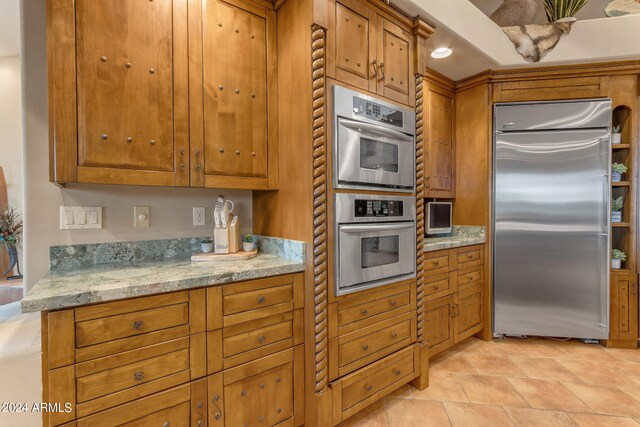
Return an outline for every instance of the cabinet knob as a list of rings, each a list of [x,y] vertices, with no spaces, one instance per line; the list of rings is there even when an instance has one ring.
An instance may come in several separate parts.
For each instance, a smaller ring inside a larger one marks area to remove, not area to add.
[[[397,301],[393,300],[394,301],[390,301],[390,305],[393,307],[397,306]]]
[[[266,297],[263,296],[259,296],[258,301],[257,299],[258,303],[260,303],[261,304],[265,302],[266,301]]]
[[[263,343],[265,340],[266,339],[265,336],[261,336],[258,338],[258,342],[261,343]]]
[[[255,93],[251,93],[251,97],[254,98],[256,97],[256,94]]]
[[[167,421],[163,423],[162,427],[170,427],[170,425],[171,425],[169,421]]]
[[[251,39],[255,39],[255,35],[253,34],[251,34],[250,37]]]
[[[372,390],[372,386],[368,384],[365,384],[364,386],[367,391],[371,391]]]
[[[435,267],[436,265],[436,267],[440,265],[440,262],[439,261],[434,261],[433,263]]]
[[[126,68],[130,68],[132,67],[132,63],[131,62],[127,62],[126,64],[125,62],[125,66]]]
[[[238,94],[240,93],[240,90],[239,89],[235,89],[235,93]]]
[[[275,380],[276,383],[280,383],[281,379],[280,377],[277,377]]]
[[[467,279],[470,281],[472,281],[474,277],[472,276],[474,275],[469,274],[468,276],[467,274]]]
[[[259,388],[262,389],[266,388],[265,387],[265,385],[266,384],[263,383],[259,384]]]
[[[155,145],[156,143],[156,141],[152,139],[149,141],[150,145]]]
[[[127,137],[127,143],[131,143],[133,142],[133,138],[131,137]]]
[[[395,340],[398,336],[398,334],[394,332],[392,333],[391,334],[392,339],[394,339]]]
[[[149,67],[149,73],[151,74],[155,74],[156,71],[155,68],[151,67],[150,69]]]
[[[367,316],[368,315],[368,311],[367,309],[363,309],[361,312],[363,316]]]
[[[137,381],[142,381],[144,379],[144,375],[143,371],[137,371],[134,375],[134,379]]]
[[[345,61],[348,62],[349,62],[349,57],[345,57]]]
[[[277,408],[276,411],[277,414],[279,414],[283,411],[282,410],[281,408]]]
[[[240,155],[240,150],[237,150],[235,151],[236,155]]]
[[[253,152],[250,154],[254,157],[257,155],[255,154],[257,153]]]
[[[439,285],[434,285],[433,287],[434,291],[437,291],[439,289]]]
[[[364,344],[362,347],[363,350],[366,351],[370,348],[369,347],[367,344]]]
[[[224,153],[224,151],[225,151],[223,147],[220,147],[219,150],[220,153]]]
[[[136,320],[133,324],[133,328],[136,330],[141,330],[143,328],[144,324],[144,322],[140,320]]]
[[[100,59],[101,62],[107,62],[108,58],[105,56],[101,56]]]
[[[399,369],[394,369],[394,372],[396,376],[399,376],[401,374],[401,370]]]
[[[102,140],[106,140],[108,139],[108,135],[106,134],[102,134],[101,137]]]
[[[469,260],[473,258],[473,255],[469,254],[468,256],[467,254],[467,259],[469,259]]]
[[[219,85],[218,88],[220,91],[224,90],[224,86],[223,85]]]

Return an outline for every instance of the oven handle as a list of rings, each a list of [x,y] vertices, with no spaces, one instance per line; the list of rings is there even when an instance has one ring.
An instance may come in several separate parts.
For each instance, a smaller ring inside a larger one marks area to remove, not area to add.
[[[339,228],[341,232],[352,233],[375,232],[383,231],[398,230],[410,228],[414,227],[414,222],[408,222],[401,224],[389,224],[355,225],[343,225]]]
[[[344,126],[356,132],[361,133],[365,133],[367,132],[380,135],[411,142],[413,141],[413,137],[404,133],[390,129],[379,126],[369,124],[365,123],[342,118],[339,119],[339,124]]]

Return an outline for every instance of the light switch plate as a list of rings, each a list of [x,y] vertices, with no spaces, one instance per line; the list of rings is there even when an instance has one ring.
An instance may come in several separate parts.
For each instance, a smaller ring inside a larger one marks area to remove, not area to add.
[[[134,228],[148,228],[150,221],[150,208],[147,206],[134,206]]]
[[[206,225],[206,208],[204,207],[193,207],[193,226],[202,226]]]
[[[69,206],[60,206],[60,229],[63,230],[86,229],[102,229],[102,207]]]

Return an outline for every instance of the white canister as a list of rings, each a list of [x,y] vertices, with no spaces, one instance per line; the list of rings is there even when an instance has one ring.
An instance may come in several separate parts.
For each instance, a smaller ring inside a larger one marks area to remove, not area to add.
[[[242,244],[244,253],[245,252],[251,252],[255,250],[256,248],[256,243],[254,242],[243,242]]]
[[[620,144],[621,142],[621,134],[619,133],[612,133],[611,136],[611,143],[614,144]]]
[[[619,259],[612,259],[611,262],[611,268],[616,270],[621,268],[621,260]]]
[[[212,242],[201,242],[201,248],[203,253],[209,253],[213,251],[214,247],[214,243]]]
[[[614,170],[611,175],[611,178],[612,182],[620,182],[622,179],[622,174],[618,172],[614,172]]]
[[[618,223],[622,222],[622,211],[612,211],[611,214],[611,222],[614,223]]]

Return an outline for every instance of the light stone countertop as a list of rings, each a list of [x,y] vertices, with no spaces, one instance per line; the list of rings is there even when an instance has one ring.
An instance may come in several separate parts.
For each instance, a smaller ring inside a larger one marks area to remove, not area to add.
[[[59,309],[107,301],[184,290],[304,271],[305,265],[301,260],[291,260],[273,254],[261,253],[257,257],[248,260],[216,262],[192,262],[186,258],[156,261],[123,263],[94,266],[63,271],[51,271],[46,275],[30,290],[21,303],[22,311],[29,312]]]
[[[453,226],[451,234],[439,237],[429,237],[424,239],[424,251],[428,252],[455,248],[486,243],[486,232],[485,227],[477,226]]]

